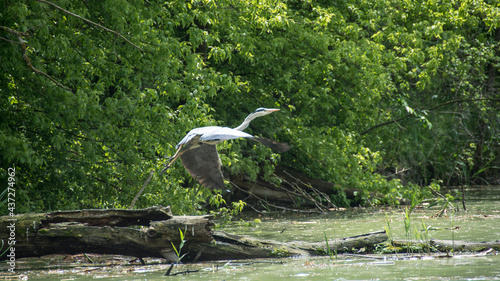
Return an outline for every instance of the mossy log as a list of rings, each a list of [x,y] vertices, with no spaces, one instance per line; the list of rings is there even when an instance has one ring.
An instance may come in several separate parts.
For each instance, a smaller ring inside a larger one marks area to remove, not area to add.
[[[208,245],[200,245],[204,249],[203,253],[207,256],[219,257],[223,256],[227,259],[246,259],[257,258],[280,257],[309,256],[327,255],[336,253],[355,252],[365,248],[369,252],[374,249],[376,245],[382,243],[388,239],[388,237],[385,231],[374,232],[340,239],[332,239],[328,241],[316,242],[297,241],[289,242],[279,242],[271,240],[263,240],[244,235],[231,235],[217,230],[213,235],[216,243]]]
[[[209,243],[213,240],[211,227],[213,223],[211,216],[173,216],[169,207],[154,207],[140,210],[123,210],[119,209],[97,210],[61,211],[43,214],[26,214],[0,217],[0,229],[6,229],[10,226],[9,232],[0,232],[0,239],[6,241],[13,236],[16,242],[14,246],[16,258],[54,254],[67,254],[90,253],[127,255],[139,257],[164,257],[170,260],[176,261],[176,255],[172,245],[180,245],[181,241],[180,230],[185,234],[186,245],[194,245],[202,243]]]
[[[84,253],[111,254],[144,257],[163,257],[172,262],[178,262],[176,250],[181,251],[180,255],[184,255],[183,262],[203,260],[222,260],[233,259],[322,255],[335,252],[351,252],[363,248],[370,249],[387,240],[385,231],[329,241],[328,246],[325,241],[317,243],[298,241],[286,243],[243,236],[233,235],[211,229],[214,224],[211,216],[173,216],[169,207],[154,207],[140,210],[95,210],[61,211],[43,214],[26,214],[0,217],[0,228],[9,230],[0,232],[0,239],[7,241],[13,237],[16,241],[14,246],[15,258],[39,256],[50,254],[75,254]],[[181,248],[181,230],[185,241]]]
[[[452,251],[459,252],[463,251],[470,252],[478,252],[490,249],[500,250],[500,240],[493,241],[477,242],[471,242],[456,240],[447,240],[431,239],[427,242],[423,241],[411,241],[402,239],[400,240],[393,240],[392,245],[396,247],[412,247],[433,248],[439,251],[444,252]]]

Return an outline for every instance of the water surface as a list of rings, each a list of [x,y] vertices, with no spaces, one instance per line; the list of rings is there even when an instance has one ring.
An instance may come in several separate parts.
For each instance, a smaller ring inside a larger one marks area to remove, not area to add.
[[[182,265],[176,265],[171,272],[176,273],[190,270],[190,274],[165,277],[164,275],[170,265],[161,259],[146,259],[147,265],[143,266],[137,262],[129,263],[130,257],[118,257],[105,261],[106,266],[89,264],[82,256],[78,262],[70,264],[63,262],[61,257],[49,257],[41,260],[31,259],[20,259],[17,263],[19,268],[16,273],[29,280],[170,280],[286,280],[291,278],[297,280],[500,280],[500,255],[496,254],[478,257],[460,253],[454,253],[452,258],[417,257],[426,255],[418,252],[409,256],[404,253],[396,255],[378,255],[378,259],[355,256],[339,255],[332,259],[328,257],[298,257],[290,258],[228,261]],[[263,239],[269,239],[284,242],[298,240],[313,242],[323,241],[326,235],[329,239],[346,237],[380,230],[389,229],[391,238],[419,240],[431,239],[462,240],[475,242],[500,240],[500,187],[470,189],[467,193],[467,212],[454,212],[450,210],[441,216],[434,216],[440,211],[438,207],[429,208],[425,206],[415,209],[410,216],[410,230],[406,231],[404,225],[404,207],[396,208],[359,208],[335,211],[327,214],[276,213],[260,215],[245,215],[219,229],[231,233],[248,235]],[[0,262],[1,274],[5,276],[6,263]]]

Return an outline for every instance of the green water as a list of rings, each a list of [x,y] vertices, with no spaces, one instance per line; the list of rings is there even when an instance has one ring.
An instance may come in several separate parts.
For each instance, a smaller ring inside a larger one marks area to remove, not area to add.
[[[385,260],[339,255],[334,261],[327,257],[306,257],[201,263],[175,266],[171,273],[189,270],[194,272],[184,275],[163,277],[169,266],[160,260],[153,260],[146,265],[93,267],[83,262],[81,267],[61,268],[53,264],[34,271],[36,260],[19,261],[18,265],[24,268],[15,273],[24,275],[31,280],[86,280],[90,279],[113,280],[163,280],[167,279],[184,280],[285,280],[291,278],[295,280],[500,280],[500,255],[496,254],[479,257],[455,254],[454,258],[405,258],[405,254],[385,256]],[[249,235],[263,239],[270,239],[283,242],[297,240],[313,242],[323,241],[325,233],[329,238],[339,238],[388,229],[394,239],[404,239],[407,235],[404,225],[404,208],[392,209],[360,209],[339,211],[320,215],[293,214],[289,213],[255,216],[235,221],[221,229],[229,233]],[[418,208],[411,213],[410,238],[417,240],[421,237],[452,240],[485,241],[500,240],[500,187],[492,187],[467,191],[467,212],[450,212],[440,217],[432,216],[438,212],[437,208]],[[1,262],[0,267],[5,269],[5,263]]]
[[[168,266],[156,267],[154,272],[145,273],[140,270],[154,270],[146,268],[137,268],[135,274],[127,276],[115,277],[108,277],[104,274],[97,277],[103,280],[229,280],[285,280],[289,279],[300,280],[500,280],[500,256],[489,256],[485,257],[433,259],[425,260],[397,260],[377,261],[361,259],[356,259],[333,261],[327,258],[289,258],[280,260],[252,261],[245,262],[239,261],[232,262],[226,265],[222,264],[216,266],[209,264],[190,265],[174,268],[173,272],[187,270],[200,270],[199,272],[167,277],[163,276]],[[87,276],[75,277],[75,280],[86,280]]]
[[[299,239],[306,241],[323,241],[325,232],[329,238],[341,238],[380,230],[389,229],[394,239],[406,239],[404,220],[404,207],[395,209],[361,208],[350,210],[338,211],[322,215],[288,214],[280,215],[274,213],[272,218],[264,216],[257,216],[246,219],[251,223],[236,222],[229,226],[224,227],[224,231],[237,234],[248,234],[264,239],[270,239],[280,241],[291,241]],[[435,207],[430,208],[425,206],[415,209],[411,214],[410,224],[411,237],[416,237],[415,231],[430,238],[452,240],[463,240],[473,242],[500,240],[500,187],[470,189],[466,194],[466,202],[467,212],[454,212],[450,211],[439,217],[435,216],[441,208]],[[261,223],[251,222],[257,218]],[[460,207],[462,210],[462,204],[457,203]],[[428,228],[427,232],[421,231]]]

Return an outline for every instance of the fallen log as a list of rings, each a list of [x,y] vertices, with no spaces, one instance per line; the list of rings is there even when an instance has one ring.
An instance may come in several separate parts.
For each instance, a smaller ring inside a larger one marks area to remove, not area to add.
[[[7,241],[16,240],[10,251],[15,252],[15,258],[38,256],[53,254],[75,254],[86,253],[123,255],[139,257],[163,257],[172,262],[179,262],[179,256],[185,255],[181,261],[216,260],[321,255],[356,251],[363,248],[372,249],[378,244],[387,240],[387,234],[383,231],[345,238],[313,243],[302,241],[285,243],[269,240],[263,240],[250,237],[233,235],[218,231],[214,233],[211,228],[214,224],[212,216],[173,216],[169,207],[154,207],[140,210],[95,210],[61,211],[44,214],[26,214],[0,217],[0,229],[9,229],[0,233],[0,239]],[[7,259],[7,254],[0,258]]]
[[[168,220],[172,218],[173,216],[169,207],[152,207],[150,208],[134,210],[120,209],[97,209],[68,211],[59,211],[48,213],[44,222],[50,223],[67,222],[69,221],[85,223],[90,226],[121,226],[123,227],[133,225],[148,225],[152,221]]]
[[[14,239],[15,243],[13,246],[16,258],[54,254],[74,254],[83,253],[116,254],[140,257],[164,257],[175,262],[177,258],[173,246],[179,246],[181,242],[180,229],[184,234],[184,238],[190,246],[202,243],[209,243],[213,240],[211,227],[213,223],[211,216],[173,216],[169,207],[154,207],[140,210],[95,210],[61,211],[44,214],[26,214],[0,217],[0,229],[10,229],[9,233],[1,231],[0,238],[5,241]]]
[[[442,252],[447,252],[452,251],[459,252],[463,251],[476,252],[484,251],[490,249],[500,250],[500,240],[493,241],[477,242],[472,242],[456,240],[441,240],[432,238],[428,242],[424,241],[412,241],[403,239],[399,240],[393,240],[392,245],[396,247],[413,247],[432,248]]]
[[[256,180],[250,180],[242,175],[235,175],[230,178],[231,182],[236,188],[233,189],[233,195],[235,200],[241,199],[245,201],[261,201],[266,205],[270,202],[300,209],[297,205],[312,207],[316,208],[318,212],[326,212],[332,208],[337,208],[334,203],[330,201],[331,196],[338,196],[341,194],[351,201],[357,206],[359,203],[358,197],[361,191],[354,188],[342,187],[333,183],[317,179],[311,178],[289,167],[278,166],[272,176],[279,179],[281,183],[279,186],[266,181],[260,174]],[[369,197],[378,197],[381,195],[376,193],[371,193]]]
[[[217,259],[214,257],[226,257],[223,259],[247,259],[277,257],[312,256],[326,255],[338,253],[356,252],[362,249],[369,251],[374,249],[376,245],[382,243],[388,239],[388,237],[385,231],[374,232],[340,239],[332,239],[327,241],[317,242],[296,241],[292,242],[279,242],[271,240],[265,240],[253,238],[245,235],[231,235],[217,230],[213,235],[215,242],[209,245],[199,245],[204,248],[203,255],[210,260]]]

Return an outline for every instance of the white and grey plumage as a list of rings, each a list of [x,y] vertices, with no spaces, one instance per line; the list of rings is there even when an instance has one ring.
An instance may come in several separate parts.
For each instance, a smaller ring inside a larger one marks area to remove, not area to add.
[[[221,167],[221,162],[216,149],[216,145],[226,140],[241,138],[247,138],[255,140],[278,152],[284,152],[290,149],[289,145],[285,143],[279,143],[275,141],[255,137],[242,131],[248,127],[252,120],[258,117],[266,115],[279,110],[280,109],[276,109],[259,108],[246,117],[244,121],[240,126],[233,128],[214,126],[203,127],[192,129],[176,146],[177,151],[170,163],[162,170],[162,174],[179,156],[184,166],[193,177],[206,187],[212,189],[225,189]]]

